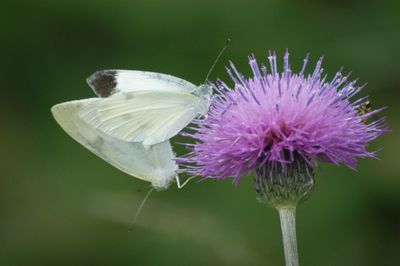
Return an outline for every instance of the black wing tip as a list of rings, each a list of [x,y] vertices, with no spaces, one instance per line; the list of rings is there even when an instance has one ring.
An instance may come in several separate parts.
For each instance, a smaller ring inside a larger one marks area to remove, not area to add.
[[[86,80],[88,84],[99,97],[107,97],[113,94],[117,85],[117,81],[116,79],[117,75],[117,71],[115,70],[101,70],[94,73],[86,79]]]

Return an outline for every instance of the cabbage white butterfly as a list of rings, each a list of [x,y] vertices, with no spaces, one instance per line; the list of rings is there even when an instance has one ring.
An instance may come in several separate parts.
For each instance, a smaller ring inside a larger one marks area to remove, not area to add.
[[[177,167],[169,139],[183,129],[197,114],[205,114],[209,107],[212,90],[207,85],[196,86],[190,82],[171,76],[152,72],[119,70],[106,70],[97,72],[88,78],[88,83],[94,91],[100,97],[67,102],[55,105],[51,108],[54,118],[69,135],[85,147],[107,162],[122,171],[137,178],[150,182],[155,189],[164,189],[168,187],[174,178],[177,182],[178,187],[183,187],[188,180],[184,184],[180,184],[179,177],[176,173]]]
[[[196,86],[189,82],[169,75],[151,72],[122,70],[103,70],[95,73],[87,79],[88,83],[97,95],[101,97],[99,100],[85,106],[79,113],[79,117],[88,124],[113,137],[129,142],[141,142],[146,147],[165,141],[176,135],[198,115],[205,115],[209,107],[212,93],[212,89],[207,85]]]
[[[182,185],[176,172],[178,168],[175,162],[175,155],[172,150],[169,139],[176,135],[196,117],[207,113],[211,102],[212,88],[206,84],[198,86],[179,78],[169,75],[153,72],[126,70],[102,70],[94,73],[86,81],[98,97],[67,102],[55,105],[51,109],[53,116],[62,128],[73,138],[85,147],[104,160],[120,170],[134,177],[150,182],[155,189],[166,189],[175,178],[178,188],[183,187],[192,177],[188,178]],[[229,38],[207,75],[206,81],[217,61],[227,46]]]

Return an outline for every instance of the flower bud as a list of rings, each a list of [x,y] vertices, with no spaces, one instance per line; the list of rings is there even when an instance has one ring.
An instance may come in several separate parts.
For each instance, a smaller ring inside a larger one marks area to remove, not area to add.
[[[270,162],[265,163],[259,167],[256,167],[256,171],[254,177],[254,188],[256,192],[258,200],[271,206],[277,208],[283,206],[296,206],[307,199],[313,190],[314,186],[314,174],[313,169],[305,159],[297,153],[293,153],[294,159],[290,163]]]

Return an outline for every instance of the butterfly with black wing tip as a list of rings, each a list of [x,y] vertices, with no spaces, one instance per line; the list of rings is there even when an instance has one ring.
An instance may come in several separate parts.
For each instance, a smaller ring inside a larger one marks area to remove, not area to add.
[[[206,85],[197,86],[187,81],[168,75],[150,72],[121,70],[103,70],[95,73],[88,78],[88,82],[96,94],[102,98],[83,108],[79,113],[80,118],[92,126],[113,137],[129,142],[141,142],[146,147],[165,141],[176,135],[198,115],[205,115],[209,107],[212,93],[212,89]]]
[[[211,87],[207,84],[208,78],[220,57],[230,42],[228,38],[224,47],[219,53],[207,75],[203,85],[197,86],[185,80],[169,75],[154,72],[123,70],[107,70],[97,71],[88,78],[87,82],[98,97],[94,98],[67,102],[55,105],[51,109],[53,115],[62,128],[74,139],[104,160],[120,170],[134,177],[150,182],[155,189],[166,189],[175,178],[178,188],[183,187],[192,177],[188,178],[182,185],[176,172],[178,168],[175,159],[175,155],[168,140],[177,134],[197,116],[203,116],[208,112],[213,92]]]

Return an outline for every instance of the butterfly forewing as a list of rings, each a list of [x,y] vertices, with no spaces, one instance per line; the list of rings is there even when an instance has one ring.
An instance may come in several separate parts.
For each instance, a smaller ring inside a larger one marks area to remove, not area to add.
[[[107,97],[119,92],[146,91],[144,90],[157,91],[175,91],[188,92],[193,91],[196,87],[195,85],[187,81],[170,75],[153,72],[130,70],[103,70],[93,73],[87,80],[88,84],[99,97]]]
[[[187,92],[155,91],[135,91],[128,93],[118,93],[94,103],[86,106],[79,114],[81,118],[94,127],[111,136],[130,142],[142,142],[147,146],[159,143],[169,139],[180,132],[198,113],[199,98]]]

